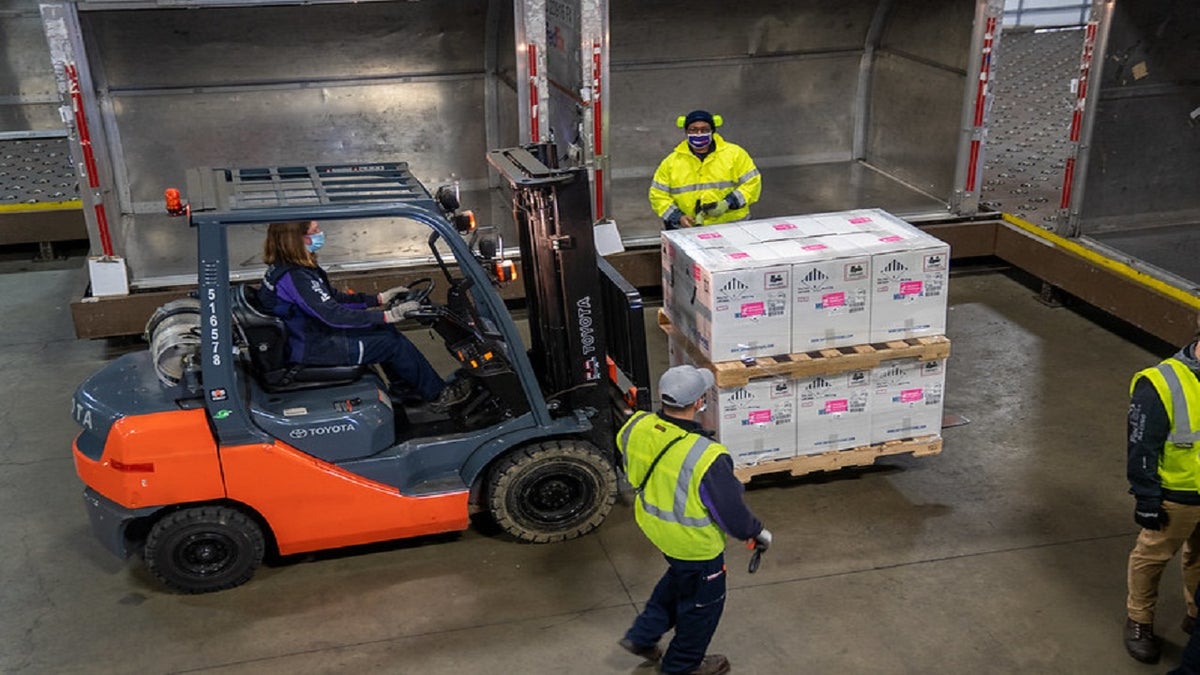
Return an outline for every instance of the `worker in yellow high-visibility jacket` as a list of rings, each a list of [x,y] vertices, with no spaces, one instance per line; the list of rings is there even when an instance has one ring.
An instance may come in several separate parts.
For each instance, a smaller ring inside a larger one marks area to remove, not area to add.
[[[1182,548],[1182,575],[1188,612],[1182,628],[1194,636],[1185,653],[1185,664],[1192,668],[1183,672],[1200,673],[1200,644],[1193,645],[1200,630],[1193,630],[1198,612],[1194,595],[1200,585],[1200,401],[1200,340],[1193,342],[1158,365],[1136,373],[1131,383],[1131,401],[1128,418],[1128,452],[1127,475],[1135,502],[1134,520],[1142,529],[1129,556],[1127,611],[1124,641],[1128,653],[1139,662],[1154,663],[1160,659],[1160,645],[1153,628],[1159,582],[1166,565]]]
[[[726,535],[750,542],[765,551],[773,537],[743,502],[743,486],[734,475],[732,458],[724,446],[710,439],[695,418],[705,407],[706,393],[714,384],[713,372],[683,364],[667,370],[659,381],[659,393],[663,406],[659,413],[638,412],[618,431],[617,446],[623,458],[626,475],[635,489],[635,518],[640,529],[663,554],[669,566],[638,617],[619,643],[622,648],[645,659],[659,661],[659,672],[717,675],[730,671],[728,659],[721,654],[705,654],[724,608],[726,581],[724,558]],[[675,634],[664,654],[658,646],[659,638],[673,627]]]
[[[762,178],[749,154],[741,147],[727,141],[714,130],[723,123],[720,115],[715,116],[704,110],[695,110],[677,119],[677,125],[685,130],[686,136],[660,164],[654,175],[649,191],[649,200],[654,211],[668,229],[732,222],[749,218],[750,205],[758,201],[761,191]]]

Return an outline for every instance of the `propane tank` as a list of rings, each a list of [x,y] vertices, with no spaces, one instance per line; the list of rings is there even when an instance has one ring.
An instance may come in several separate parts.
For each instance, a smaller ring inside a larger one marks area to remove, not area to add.
[[[201,345],[199,300],[195,298],[182,298],[170,302],[158,308],[147,323],[143,337],[150,343],[150,351],[158,379],[167,387],[175,387],[185,380],[185,384],[197,382],[196,373],[190,372],[199,368],[199,353]]]

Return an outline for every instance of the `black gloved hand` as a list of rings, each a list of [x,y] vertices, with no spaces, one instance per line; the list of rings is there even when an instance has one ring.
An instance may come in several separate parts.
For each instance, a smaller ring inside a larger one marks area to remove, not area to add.
[[[1135,522],[1141,527],[1149,530],[1158,531],[1162,529],[1168,524],[1169,520],[1168,514],[1162,507],[1160,502],[1149,500],[1138,500],[1135,507],[1134,518]]]

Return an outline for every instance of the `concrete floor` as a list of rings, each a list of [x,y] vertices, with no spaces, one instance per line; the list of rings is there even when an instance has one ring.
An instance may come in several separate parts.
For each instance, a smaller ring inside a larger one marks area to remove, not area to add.
[[[738,673],[1152,673],[1166,668],[1137,665],[1123,651],[1124,565],[1135,535],[1124,477],[1124,419],[1129,376],[1167,354],[1167,347],[1079,310],[1043,307],[1020,277],[999,272],[955,273],[950,286],[948,410],[971,419],[970,424],[945,430],[945,452],[930,458],[889,457],[873,468],[752,484],[747,500],[776,535],[758,575],[746,574],[747,551],[731,542],[728,608],[711,650],[728,654]],[[650,673],[615,645],[665,565],[636,528],[626,499],[594,535],[558,545],[520,545],[472,531],[456,536],[325,554],[263,568],[249,584],[227,592],[198,596],[170,595],[154,584],[137,561],[117,561],[90,534],[69,452],[75,429],[66,411],[75,385],[108,359],[138,344],[74,340],[66,301],[82,289],[86,274],[76,262],[45,267],[0,263],[0,361],[5,373],[0,398],[0,659],[2,673]],[[1158,625],[1166,640],[1164,666],[1177,661],[1184,636],[1177,627],[1183,613],[1178,571],[1172,565],[1165,580]],[[655,374],[666,364],[663,335],[649,332]]]

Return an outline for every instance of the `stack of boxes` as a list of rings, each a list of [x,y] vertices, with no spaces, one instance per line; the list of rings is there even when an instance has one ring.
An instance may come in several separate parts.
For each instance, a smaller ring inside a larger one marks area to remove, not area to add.
[[[676,330],[670,351],[671,365],[692,361],[690,351],[710,363],[889,342],[902,339],[938,336],[945,332],[949,245],[880,210],[853,211],[761,220],[663,232],[662,249],[664,311]],[[923,361],[912,358],[884,361],[870,370],[831,371],[812,377],[769,377],[710,392],[709,406],[701,420],[729,449],[739,466],[936,434],[940,431],[945,373],[944,359]]]

